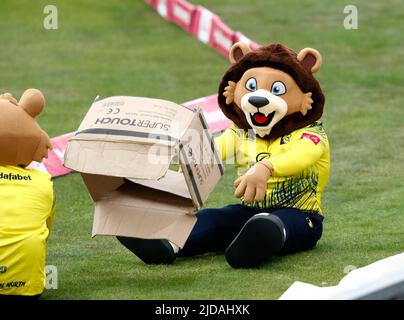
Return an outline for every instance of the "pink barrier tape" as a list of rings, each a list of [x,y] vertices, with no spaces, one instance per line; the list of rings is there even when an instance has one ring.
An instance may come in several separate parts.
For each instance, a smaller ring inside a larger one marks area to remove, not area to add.
[[[217,98],[217,94],[197,99],[184,103],[183,105],[190,109],[194,109],[198,108],[198,107],[202,109],[210,130],[213,133],[217,133],[222,131],[231,126],[232,122],[224,115],[218,105]]]
[[[194,12],[195,6],[191,4],[184,0],[146,0],[145,2],[155,9],[163,18],[176,24],[188,32],[191,32],[192,16]]]
[[[254,50],[260,46],[241,33],[233,30],[221,20],[221,18],[206,8],[201,6],[196,6],[184,0],[145,0],[146,3],[152,7],[166,20],[174,23],[180,27],[185,31],[192,34],[201,41],[213,48],[220,53],[227,57],[229,53],[231,46],[238,41],[242,41],[249,45]]]
[[[27,168],[36,169],[45,172],[49,174],[53,177],[63,176],[72,172],[73,171],[63,166],[63,160],[68,140],[73,136],[74,136],[74,132],[70,132],[72,133],[65,134],[51,139],[53,149],[48,151],[48,158],[43,160],[41,163],[36,162],[32,162]]]

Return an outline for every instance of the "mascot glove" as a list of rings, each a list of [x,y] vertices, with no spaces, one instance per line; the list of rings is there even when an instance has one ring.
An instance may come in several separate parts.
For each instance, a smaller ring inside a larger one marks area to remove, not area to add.
[[[236,198],[242,198],[244,202],[248,203],[252,203],[254,200],[259,202],[264,200],[266,192],[268,179],[272,176],[273,168],[272,164],[267,160],[262,161],[258,162],[247,171],[246,174],[240,177],[234,181],[235,193]]]

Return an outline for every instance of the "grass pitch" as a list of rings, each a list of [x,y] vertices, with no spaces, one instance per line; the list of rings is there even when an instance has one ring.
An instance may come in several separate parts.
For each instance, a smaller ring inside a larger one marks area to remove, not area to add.
[[[256,270],[234,270],[226,262],[222,253],[177,260],[173,266],[149,266],[144,264],[111,237],[90,238],[93,206],[80,177],[76,174],[56,179],[57,219],[49,242],[47,264],[58,266],[59,289],[45,291],[43,299],[276,299],[296,280],[324,286],[337,284],[349,266],[359,267],[404,251],[404,183],[404,125],[404,51],[402,34],[404,10],[400,0],[352,1],[359,11],[359,30],[344,30],[344,1],[323,1],[211,0],[195,1],[218,14],[235,30],[239,30],[259,43],[281,42],[297,50],[307,46],[315,47],[323,54],[324,64],[318,76],[326,95],[324,122],[330,140],[332,161],[330,181],[323,200],[326,215],[323,237],[315,250],[279,258]],[[58,8],[59,30],[43,29],[43,9],[49,1],[33,0],[2,0],[0,13],[1,71],[0,92],[11,91],[18,97],[27,87],[37,87],[44,91],[47,101],[47,110],[39,119],[41,126],[53,137],[76,129],[95,96],[125,95],[146,96],[171,100],[179,103],[216,92],[221,76],[228,66],[227,60],[174,25],[165,22],[141,0],[102,1],[94,0],[52,1]],[[226,175],[210,198],[206,206],[217,207],[236,202],[232,188],[234,172],[229,166]]]

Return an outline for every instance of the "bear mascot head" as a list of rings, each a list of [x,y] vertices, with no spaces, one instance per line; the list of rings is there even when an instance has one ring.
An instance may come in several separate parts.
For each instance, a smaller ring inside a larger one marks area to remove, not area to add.
[[[49,137],[40,127],[36,121],[36,117],[44,110],[45,100],[43,95],[39,90],[33,89],[28,89],[23,94],[21,98],[18,102],[8,93],[0,95],[0,165],[12,165],[25,167],[33,161],[41,162],[43,158],[47,158],[48,153],[48,149],[51,149],[51,143]]]

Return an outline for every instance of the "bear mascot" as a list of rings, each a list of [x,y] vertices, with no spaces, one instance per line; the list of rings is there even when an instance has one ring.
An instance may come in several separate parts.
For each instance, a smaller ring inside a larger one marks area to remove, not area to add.
[[[33,161],[40,161],[47,157],[51,144],[48,135],[40,128],[35,119],[43,110],[45,102],[43,94],[34,88],[25,91],[18,103],[9,92],[0,96],[0,301],[6,299],[37,299],[44,291],[45,275],[46,243],[54,217],[54,199],[53,186],[50,175],[37,170],[25,168]]]
[[[225,252],[227,262],[234,268],[251,268],[260,266],[274,256],[307,250],[313,248],[322,235],[323,213],[321,207],[321,197],[328,179],[330,162],[328,139],[321,122],[325,98],[318,82],[312,75],[321,68],[322,59],[319,51],[307,47],[297,54],[289,48],[280,44],[270,44],[253,51],[246,45],[240,42],[233,45],[230,54],[231,66],[225,73],[219,86],[218,102],[222,111],[234,124],[214,141],[224,160],[233,162],[238,174],[234,184],[236,197],[241,198],[241,203],[218,208],[206,208],[197,213],[197,221],[183,249],[179,249],[166,239],[147,240],[143,239],[119,237],[119,241],[146,263],[172,263],[176,257],[192,256],[212,252]]]

